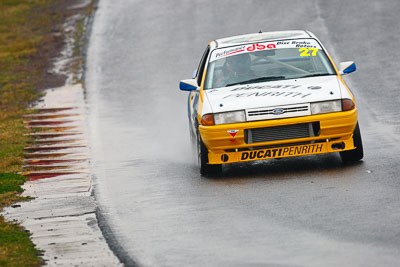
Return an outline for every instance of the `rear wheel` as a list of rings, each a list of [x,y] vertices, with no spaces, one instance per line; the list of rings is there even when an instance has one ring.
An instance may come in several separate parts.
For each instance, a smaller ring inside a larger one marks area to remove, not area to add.
[[[341,159],[343,163],[355,162],[361,160],[363,157],[363,147],[362,142],[361,135],[358,123],[357,124],[353,134],[354,146],[357,148],[353,150],[344,151],[340,152],[339,151]]]
[[[198,166],[199,166],[201,175],[206,176],[215,176],[220,174],[222,170],[222,164],[209,164],[208,157],[208,151],[202,140],[199,133],[197,133],[197,146]]]

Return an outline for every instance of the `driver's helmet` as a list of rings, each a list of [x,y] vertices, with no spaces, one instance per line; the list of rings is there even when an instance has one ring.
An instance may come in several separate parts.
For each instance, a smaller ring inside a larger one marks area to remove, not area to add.
[[[233,73],[235,76],[238,75],[244,75],[250,72],[251,62],[250,55],[247,53],[243,53],[245,54],[242,54],[231,56],[226,59],[226,66],[228,71]]]

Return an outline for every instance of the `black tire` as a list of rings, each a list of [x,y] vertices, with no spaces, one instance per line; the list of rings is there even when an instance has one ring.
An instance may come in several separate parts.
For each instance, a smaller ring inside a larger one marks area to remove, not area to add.
[[[363,152],[363,148],[361,135],[358,123],[357,124],[353,134],[354,146],[357,148],[353,150],[344,151],[340,152],[339,151],[341,159],[343,163],[347,163],[354,162],[358,161],[362,159],[364,154]]]
[[[199,132],[197,135],[197,149],[198,165],[200,169],[200,172],[202,176],[219,176],[222,170],[222,164],[209,164],[208,161],[208,151],[206,147],[201,139]]]

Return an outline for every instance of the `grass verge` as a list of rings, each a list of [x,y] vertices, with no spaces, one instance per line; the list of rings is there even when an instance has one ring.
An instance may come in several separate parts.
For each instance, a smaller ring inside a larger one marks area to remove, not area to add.
[[[22,116],[30,112],[26,110],[29,104],[38,98],[40,93],[39,89],[64,85],[65,77],[48,72],[52,63],[51,61],[60,51],[63,45],[63,34],[62,24],[70,13],[75,11],[68,11],[67,7],[77,1],[73,0],[0,0],[0,212],[5,207],[27,199],[19,195],[22,191],[20,186],[26,181],[25,177],[18,174],[23,163],[24,149],[32,140],[25,134],[29,131],[24,127]],[[40,254],[30,239],[30,234],[15,222],[7,222],[0,215],[0,266],[39,266],[43,264]]]
[[[40,62],[34,61],[35,69],[30,66],[37,54],[37,50],[45,32],[49,27],[46,20],[42,21],[44,14],[40,15],[40,9],[48,6],[52,1],[34,1],[0,0],[0,120],[0,211],[4,207],[26,199],[19,196],[22,191],[20,186],[26,181],[25,177],[16,173],[21,170],[23,160],[24,148],[29,141],[28,137],[24,136],[26,130],[23,126],[22,115],[26,113],[25,109],[30,102],[36,99],[38,95],[35,88],[40,82]],[[17,223],[7,222],[0,215],[0,265],[9,266],[40,266],[43,262],[39,256],[39,252],[30,240],[29,233],[25,232]]]

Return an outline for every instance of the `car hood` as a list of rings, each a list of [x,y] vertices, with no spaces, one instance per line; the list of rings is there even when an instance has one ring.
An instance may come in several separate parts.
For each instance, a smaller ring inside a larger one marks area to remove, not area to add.
[[[206,90],[206,95],[213,113],[245,109],[269,107],[305,103],[333,100],[342,98],[341,89],[337,76],[333,75],[328,76],[314,77],[307,78],[273,81],[254,84],[240,85]]]

